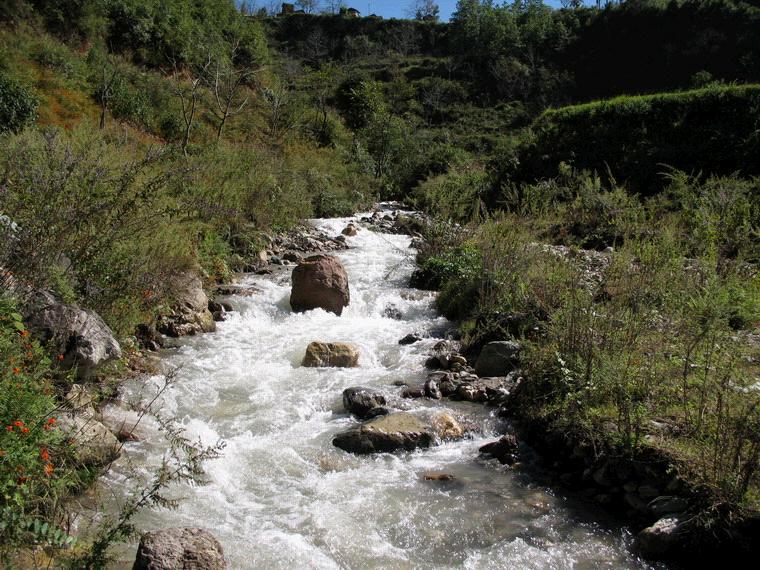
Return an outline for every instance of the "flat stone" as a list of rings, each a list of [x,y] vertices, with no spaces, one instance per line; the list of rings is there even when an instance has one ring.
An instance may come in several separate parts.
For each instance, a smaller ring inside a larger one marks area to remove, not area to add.
[[[433,442],[433,435],[427,425],[413,415],[406,412],[396,412],[370,421],[356,428],[338,435],[333,440],[333,445],[348,452],[360,454],[365,454],[403,450],[410,451],[422,447],[429,447]]]

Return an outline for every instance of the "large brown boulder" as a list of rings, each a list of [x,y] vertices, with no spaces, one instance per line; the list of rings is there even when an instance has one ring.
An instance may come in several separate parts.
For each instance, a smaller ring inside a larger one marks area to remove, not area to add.
[[[224,570],[227,566],[225,561],[222,547],[216,538],[208,531],[198,528],[173,528],[147,532],[141,538],[133,570]]]
[[[414,416],[406,412],[397,412],[374,419],[356,428],[340,434],[333,439],[333,445],[350,453],[365,454],[403,450],[409,451],[422,447],[429,447],[434,441],[434,437],[430,427]]]
[[[336,367],[349,368],[358,366],[359,352],[357,348],[351,344],[339,342],[332,343],[316,342],[311,342],[308,346],[301,365],[308,367]]]
[[[302,312],[318,308],[341,315],[344,307],[348,305],[350,300],[348,278],[345,269],[337,258],[328,255],[318,254],[307,258],[294,269],[292,275],[292,288],[290,302],[292,309],[297,312]]]

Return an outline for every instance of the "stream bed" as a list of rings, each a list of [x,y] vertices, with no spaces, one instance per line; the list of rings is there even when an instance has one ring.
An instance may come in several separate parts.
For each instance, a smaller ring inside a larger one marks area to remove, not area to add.
[[[459,568],[612,569],[650,567],[629,552],[630,534],[589,508],[538,484],[527,469],[512,469],[479,457],[478,447],[498,437],[501,426],[492,407],[448,401],[402,400],[396,380],[415,385],[425,378],[424,363],[434,345],[453,325],[436,313],[432,294],[407,288],[415,257],[408,236],[381,234],[361,227],[357,236],[346,238],[350,249],[337,253],[348,273],[352,300],[341,317],[319,310],[296,314],[289,307],[290,269],[267,276],[247,276],[245,282],[261,291],[255,295],[229,298],[235,309],[214,333],[183,339],[161,356],[166,365],[178,368],[176,380],[157,402],[163,416],[175,416],[191,436],[211,445],[221,438],[227,443],[221,458],[206,463],[208,485],[173,488],[170,495],[183,498],[177,510],[155,509],[143,511],[134,522],[143,530],[180,526],[198,526],[210,529],[221,542],[231,569],[372,568],[396,569]],[[357,423],[342,409],[341,392],[352,385],[382,389],[392,406],[412,411],[425,407],[439,407],[480,428],[474,437],[408,453],[353,456],[332,446],[332,437]],[[145,418],[139,427],[140,442],[128,442],[123,455],[100,483],[115,506],[139,477],[149,478],[166,451],[166,443],[152,422]],[[308,343],[315,340],[351,342],[362,351],[358,369],[305,368],[299,365]],[[127,381],[120,399],[151,398],[162,378]],[[335,236],[355,217],[314,221],[317,227]],[[428,481],[421,475],[428,470],[453,474],[454,481]],[[400,346],[398,340],[413,331],[427,338],[410,346]],[[135,547],[122,551],[120,567],[131,568]],[[389,305],[401,311],[401,319],[385,316]]]

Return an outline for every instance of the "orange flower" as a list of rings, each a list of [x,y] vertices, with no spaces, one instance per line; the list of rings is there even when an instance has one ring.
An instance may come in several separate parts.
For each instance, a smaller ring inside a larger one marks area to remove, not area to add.
[[[49,477],[53,475],[54,469],[52,465],[53,464],[47,463],[44,467],[44,471],[45,475]]]
[[[40,455],[41,459],[45,462],[49,462],[50,458],[49,451],[44,447],[40,449]]]
[[[24,422],[20,420],[18,420],[12,423],[16,427],[20,428],[24,427]]]
[[[7,431],[13,431],[14,429],[15,428],[11,425],[8,425],[6,428]]]
[[[25,434],[30,432],[28,431],[30,431],[28,427],[23,427],[21,430],[21,432]]]
[[[22,338],[25,338],[29,336],[29,334],[30,334],[28,330],[23,330],[19,332],[19,333]]]
[[[63,361],[65,358],[66,357],[62,354],[58,354],[56,358],[57,358],[58,361]]]
[[[17,375],[21,373],[21,369],[17,367],[14,367],[12,370],[13,374]]]
[[[56,419],[55,417],[52,417],[47,420],[47,422],[50,426],[51,425],[55,424],[57,420]]]

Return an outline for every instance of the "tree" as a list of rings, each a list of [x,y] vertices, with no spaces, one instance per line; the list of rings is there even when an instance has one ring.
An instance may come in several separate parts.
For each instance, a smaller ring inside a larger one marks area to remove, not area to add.
[[[318,0],[296,0],[296,5],[300,8],[305,12],[310,14],[315,12],[318,4]]]
[[[217,142],[221,139],[222,133],[228,119],[241,113],[248,104],[248,97],[241,95],[245,88],[246,84],[256,71],[261,70],[243,65],[236,65],[238,48],[238,43],[234,42],[230,49],[229,62],[224,58],[217,58],[212,69],[206,73],[206,81],[212,95],[213,104],[210,110],[218,121],[217,134]]]
[[[325,4],[326,5],[325,12],[335,15],[339,14],[341,11],[347,7],[346,3],[342,0],[327,0]]]
[[[267,120],[266,134],[270,141],[276,144],[280,143],[287,133],[297,126],[299,122],[299,113],[296,107],[295,102],[291,94],[285,87],[276,84],[270,87],[265,87],[261,89],[261,101],[265,111]]]
[[[94,96],[100,107],[99,128],[103,129],[105,125],[106,116],[109,106],[121,84],[121,74],[115,61],[113,56],[108,55],[99,50],[93,50],[90,57],[93,57],[93,67],[98,70],[90,77],[94,85]]]
[[[411,12],[417,20],[432,21],[437,21],[439,17],[440,8],[433,0],[414,0],[410,10]]]
[[[206,75],[211,64],[210,56],[205,63],[201,66],[197,74],[189,77],[185,80],[186,73],[181,72],[176,62],[173,62],[174,95],[180,100],[182,118],[185,127],[181,145],[183,153],[187,154],[187,148],[191,131],[197,110],[197,105],[202,93],[203,80]]]

